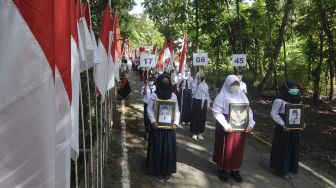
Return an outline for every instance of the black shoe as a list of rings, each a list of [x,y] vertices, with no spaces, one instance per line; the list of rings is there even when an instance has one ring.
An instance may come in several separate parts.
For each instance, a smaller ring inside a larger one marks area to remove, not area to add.
[[[160,175],[157,175],[155,176],[158,181],[162,182],[166,179],[164,177]]]
[[[169,175],[165,176],[164,175],[164,180],[168,182],[172,181],[171,180],[171,176]]]
[[[240,183],[244,180],[243,179],[240,174],[239,170],[234,170],[230,172],[230,176],[237,182]]]
[[[229,181],[228,173],[224,170],[218,170],[218,176],[222,181],[227,182]]]

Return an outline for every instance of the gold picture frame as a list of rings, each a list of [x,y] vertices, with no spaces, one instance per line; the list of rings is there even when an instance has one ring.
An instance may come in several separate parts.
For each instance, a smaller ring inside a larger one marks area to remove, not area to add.
[[[229,123],[235,132],[236,131],[245,131],[249,123],[249,103],[230,103],[229,106]]]
[[[171,126],[174,122],[175,120],[176,102],[171,100],[162,100],[158,99],[155,103],[155,109],[154,107],[155,113],[155,119],[161,129],[172,129]]]
[[[286,104],[285,107],[285,116],[286,118],[285,127],[290,130],[302,130],[305,128],[304,119],[304,105],[302,104]]]

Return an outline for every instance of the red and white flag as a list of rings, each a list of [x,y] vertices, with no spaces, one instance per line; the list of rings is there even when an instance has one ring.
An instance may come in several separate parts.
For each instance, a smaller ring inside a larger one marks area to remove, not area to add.
[[[156,44],[153,45],[152,54],[156,54],[157,46]]]
[[[120,29],[119,24],[120,20],[119,19],[119,15],[117,11],[115,14],[115,15],[112,20],[113,26],[113,39],[111,52],[112,56],[115,73],[115,78],[119,83],[120,79],[119,71],[121,64],[120,60],[121,62],[122,55],[120,43]]]
[[[165,40],[163,47],[162,51],[163,50],[164,51],[162,60],[163,60],[164,63],[166,60],[171,58],[171,53],[170,49],[168,45],[168,42]]]
[[[179,71],[180,74],[182,71],[182,75],[184,75],[185,65],[186,60],[186,56],[188,44],[187,35],[184,36],[184,41],[181,55],[180,60],[178,72]]]
[[[110,9],[109,5],[106,5],[106,7],[102,17],[102,21],[100,33],[100,37],[98,41],[97,59],[96,59],[95,63],[97,63],[96,67],[95,76],[95,80],[96,86],[98,90],[102,96],[103,101],[105,97],[105,92],[110,89],[114,87],[114,67],[112,64],[112,58],[111,54],[112,40],[113,35],[112,32],[112,27]]]
[[[54,44],[55,76],[55,105],[56,127],[56,141],[55,176],[55,187],[70,187],[71,151],[70,147],[71,131],[71,101],[72,97],[71,74],[71,50],[70,5],[74,0],[58,0],[54,2]]]
[[[76,8],[76,0],[71,0],[70,8],[70,12],[71,22],[70,20],[71,28],[71,72],[72,88],[72,92],[71,115],[71,119],[72,123],[71,130],[71,139],[70,143],[71,149],[71,157],[74,161],[78,158],[79,154],[79,138],[78,134],[79,130],[79,95],[80,73],[80,65],[79,50],[78,45],[79,47],[78,32],[78,8]],[[77,1],[77,5],[78,7],[78,3]]]
[[[25,1],[23,0],[0,0],[0,86],[1,90],[0,95],[0,162],[1,166],[0,171],[0,187],[8,188],[19,187],[42,187],[55,188],[55,116],[55,87],[53,74],[54,70],[54,28],[53,24],[54,14],[54,1],[38,0]]]
[[[82,72],[89,68],[93,67],[93,63],[95,56],[97,52],[97,46],[95,37],[92,28],[90,10],[89,0],[88,2],[84,4],[82,10],[82,14],[79,14],[78,23],[79,21],[79,36],[81,56],[83,56],[81,59],[80,69],[81,71]]]

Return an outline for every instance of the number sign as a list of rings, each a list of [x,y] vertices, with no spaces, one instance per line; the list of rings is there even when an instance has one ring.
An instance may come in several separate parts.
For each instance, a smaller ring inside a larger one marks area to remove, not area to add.
[[[246,54],[233,54],[232,57],[232,65],[233,67],[242,66],[246,66],[247,63],[246,58],[247,60]]]
[[[197,66],[206,65],[208,64],[208,54],[206,53],[194,53],[193,56],[193,66]]]
[[[156,65],[156,57],[157,56],[153,55],[142,54],[140,57],[140,67],[155,67]]]

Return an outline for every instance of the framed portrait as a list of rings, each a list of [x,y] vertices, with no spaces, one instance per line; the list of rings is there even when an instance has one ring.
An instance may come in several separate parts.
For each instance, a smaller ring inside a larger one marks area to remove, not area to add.
[[[247,103],[230,103],[229,108],[229,124],[230,124],[234,131],[245,131],[249,123],[249,104]]]
[[[159,126],[159,128],[166,129],[171,129],[171,125],[174,123],[175,119],[176,102],[169,100],[161,100],[157,99],[155,105],[155,119]]]
[[[304,129],[304,123],[303,119],[304,111],[304,105],[302,104],[286,104],[285,107],[286,120],[285,125],[287,128],[291,130]]]

